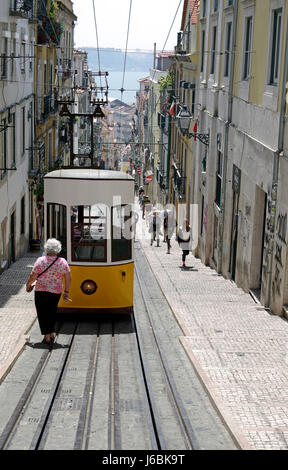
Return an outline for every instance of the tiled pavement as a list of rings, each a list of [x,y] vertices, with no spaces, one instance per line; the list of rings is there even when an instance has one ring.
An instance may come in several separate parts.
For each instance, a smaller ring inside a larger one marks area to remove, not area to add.
[[[39,253],[29,253],[24,257],[12,264],[10,268],[2,273],[0,277],[0,381],[4,378],[25,345],[27,337],[26,335],[36,318],[36,312],[34,306],[34,293],[27,294],[25,288],[25,284],[35,260],[39,255]]]
[[[198,374],[213,400],[244,449],[288,449],[288,322],[284,319],[269,313],[260,304],[256,304],[250,295],[237,287],[233,282],[225,279],[212,269],[204,265],[190,254],[186,260],[187,269],[182,269],[181,252],[176,241],[172,240],[171,254],[166,254],[166,247],[161,236],[160,247],[156,247],[156,242],[151,248],[149,238],[141,238],[142,231],[139,226],[137,236],[160,286],[166,297],[183,332],[183,336],[179,338]]]
[[[179,339],[203,383],[228,424],[238,438],[244,449],[288,449],[288,322],[282,318],[272,315],[234,284],[220,276],[212,269],[204,265],[190,254],[187,259],[187,265],[194,269],[181,269],[181,252],[176,241],[172,240],[171,255],[166,254],[166,247],[161,236],[160,247],[150,246],[149,238],[139,239],[139,230],[137,236],[153,271],[183,331],[183,335]],[[36,318],[33,300],[35,295],[25,293],[25,283],[35,259],[40,253],[30,253],[14,264],[0,276],[0,380],[7,372],[25,345],[25,335]]]

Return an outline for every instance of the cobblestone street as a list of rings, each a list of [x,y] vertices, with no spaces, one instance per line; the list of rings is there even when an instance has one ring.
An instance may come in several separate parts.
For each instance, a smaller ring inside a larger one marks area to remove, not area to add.
[[[286,391],[288,384],[287,359],[288,325],[286,320],[271,314],[231,281],[225,279],[190,254],[187,258],[187,269],[181,268],[181,252],[174,238],[170,255],[166,254],[166,247],[161,238],[160,247],[150,246],[149,236],[141,240],[136,237],[136,242],[140,244],[162,290],[166,297],[183,332],[183,336],[179,338],[197,373],[226,422],[244,449],[288,449],[288,402],[286,398]],[[12,265],[0,278],[1,317],[0,340],[0,372],[2,379],[25,346],[27,332],[36,319],[33,296],[25,292],[25,282],[38,253],[31,253]]]

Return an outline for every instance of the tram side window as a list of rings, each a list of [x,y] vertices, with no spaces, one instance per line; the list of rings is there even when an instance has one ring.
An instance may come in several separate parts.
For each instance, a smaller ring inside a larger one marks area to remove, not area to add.
[[[132,229],[131,225],[132,219],[132,213],[130,205],[123,205],[119,206],[112,207],[112,262],[127,260],[130,260],[132,256]]]
[[[66,206],[52,203],[47,203],[47,238],[56,238],[61,242],[62,246],[62,250],[60,254],[62,257],[67,258],[67,235],[66,210]]]
[[[96,261],[103,262],[107,261],[107,207],[100,204],[93,205],[84,205],[70,206],[71,226],[72,260],[77,261]]]

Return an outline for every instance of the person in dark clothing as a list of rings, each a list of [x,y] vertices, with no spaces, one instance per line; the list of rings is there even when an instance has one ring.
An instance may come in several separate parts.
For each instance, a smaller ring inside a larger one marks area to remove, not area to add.
[[[138,194],[139,198],[139,204],[141,201],[142,196],[144,196],[144,192],[145,192],[143,188],[143,186],[140,186]]]
[[[70,268],[67,262],[64,258],[58,256],[62,248],[61,242],[53,238],[47,240],[44,246],[45,256],[39,257],[36,261],[26,284],[26,291],[31,292],[35,284],[35,303],[39,325],[41,332],[44,336],[43,343],[53,343],[55,336],[54,330],[56,321],[57,306],[62,293],[64,301],[69,301],[69,291],[71,283],[71,277]],[[63,292],[63,279],[65,287]]]
[[[166,206],[163,212],[163,222],[164,236],[164,240],[167,244],[167,254],[170,254],[171,244],[171,239],[174,233],[176,226],[176,220],[175,215],[174,208],[170,209]]]
[[[191,228],[188,219],[185,219],[183,225],[179,228],[178,237],[178,241],[179,245],[182,250],[182,267],[186,267],[186,258],[189,253],[191,250]]]
[[[160,238],[159,238],[161,226],[161,220],[159,212],[154,208],[152,212],[149,217],[149,232],[151,235],[151,240],[150,245],[152,246],[153,244],[153,240],[154,242],[156,238],[158,248],[160,245]]]

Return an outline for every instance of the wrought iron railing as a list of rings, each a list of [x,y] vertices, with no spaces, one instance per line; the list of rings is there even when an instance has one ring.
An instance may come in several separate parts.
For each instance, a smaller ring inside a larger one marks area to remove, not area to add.
[[[34,10],[34,0],[10,0],[10,11],[9,11],[11,16],[18,16],[26,18],[33,18]]]

